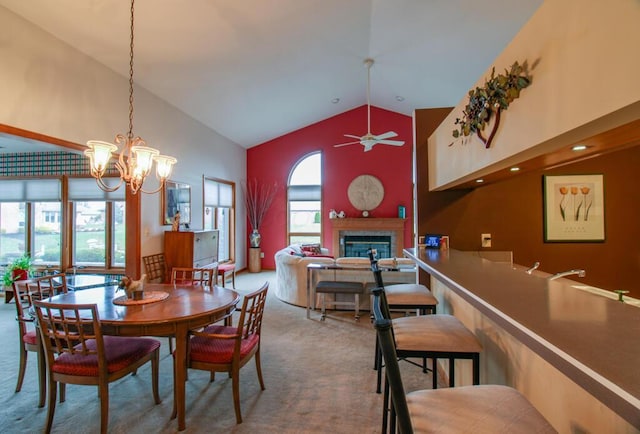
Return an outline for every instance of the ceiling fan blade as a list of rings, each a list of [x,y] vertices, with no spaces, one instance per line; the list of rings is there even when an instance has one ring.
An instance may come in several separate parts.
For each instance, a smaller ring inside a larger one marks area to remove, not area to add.
[[[394,137],[396,137],[398,134],[392,131],[391,131],[378,135],[375,136],[377,140],[382,140]]]
[[[345,137],[347,137],[356,139],[361,140],[361,136],[352,135],[348,134],[344,134]]]
[[[378,140],[377,143],[388,145],[396,146],[400,146],[404,145],[405,142],[404,141],[392,140]]]
[[[355,141],[351,142],[344,143],[333,145],[333,147],[341,147],[354,144],[358,144],[361,142],[359,141]]]

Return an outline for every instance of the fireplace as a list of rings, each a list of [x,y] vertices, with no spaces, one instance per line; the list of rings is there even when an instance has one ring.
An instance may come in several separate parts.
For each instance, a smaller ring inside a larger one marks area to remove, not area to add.
[[[344,252],[346,257],[368,257],[368,249],[376,249],[378,258],[388,258],[392,257],[391,252],[391,236],[371,235],[346,235],[344,238]]]
[[[384,256],[381,255],[386,248],[382,246],[372,246],[378,250],[378,257],[403,257],[402,251],[404,247],[404,227],[406,220],[398,218],[337,218],[331,220],[333,235],[333,247],[332,254],[337,257],[352,256],[362,256],[366,257],[366,252],[371,244],[371,240],[382,241],[382,243],[388,243],[388,253]],[[345,238],[351,237],[358,237],[351,239],[357,243],[362,242],[367,243],[351,246],[348,254],[346,250],[347,246]],[[382,237],[385,239],[377,238],[372,237]],[[355,248],[359,249],[354,251]]]

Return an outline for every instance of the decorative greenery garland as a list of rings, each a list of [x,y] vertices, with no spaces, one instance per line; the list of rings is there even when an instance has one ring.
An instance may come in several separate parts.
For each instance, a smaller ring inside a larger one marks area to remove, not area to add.
[[[520,65],[517,61],[503,74],[495,75],[495,66],[492,70],[490,79],[486,81],[483,87],[477,87],[469,91],[469,102],[463,111],[463,117],[456,119],[455,124],[460,127],[453,131],[453,137],[458,138],[462,136],[468,136],[475,133],[488,149],[498,128],[501,110],[506,110],[511,102],[518,98],[521,90],[529,86],[532,81],[527,61]],[[484,137],[482,133],[485,127],[495,113],[495,119],[494,126],[488,137]]]

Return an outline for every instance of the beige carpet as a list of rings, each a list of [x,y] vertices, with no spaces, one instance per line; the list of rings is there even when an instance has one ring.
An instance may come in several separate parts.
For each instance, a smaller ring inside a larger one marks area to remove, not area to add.
[[[262,334],[262,362],[266,391],[260,391],[253,361],[241,370],[241,400],[243,423],[236,425],[232,401],[231,381],[223,374],[218,374],[215,382],[209,383],[209,373],[190,370],[187,385],[186,433],[380,433],[382,396],[375,393],[375,372],[372,368],[375,333],[366,312],[359,323],[354,321],[352,312],[332,312],[327,320],[321,323],[317,312],[307,321],[304,309],[283,303],[274,296],[275,271],[254,274],[244,273],[237,275],[236,286],[241,295],[256,289],[266,280],[271,282]],[[172,363],[165,340],[161,353],[160,389],[162,404],[153,405],[150,381],[150,364],[140,369],[137,376],[130,376],[110,385],[110,433],[172,433],[177,431],[177,422],[169,419],[172,409]],[[47,408],[37,408],[36,358],[30,353],[26,378],[21,392],[14,393],[18,365],[17,326],[15,322],[15,306],[0,300],[0,309],[0,364],[3,374],[0,380],[0,431],[4,433],[37,433],[43,431]],[[57,433],[99,433],[99,411],[96,387],[69,385],[66,403],[57,405],[53,429]],[[407,388],[429,388],[432,379],[415,367],[403,362],[402,369]]]

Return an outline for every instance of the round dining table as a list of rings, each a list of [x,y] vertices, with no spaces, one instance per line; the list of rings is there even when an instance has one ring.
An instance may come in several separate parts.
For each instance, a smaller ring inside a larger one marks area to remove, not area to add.
[[[62,304],[96,304],[103,334],[122,336],[144,336],[175,337],[174,368],[174,398],[177,412],[178,430],[182,431],[186,428],[185,417],[185,387],[187,367],[187,344],[190,330],[196,329],[218,321],[233,311],[239,300],[238,292],[215,285],[211,288],[200,286],[146,283],[144,287],[145,299],[139,300],[123,300],[124,291],[118,291],[117,285],[100,288],[94,288],[57,295],[47,301]],[[147,294],[154,296],[147,298]]]

